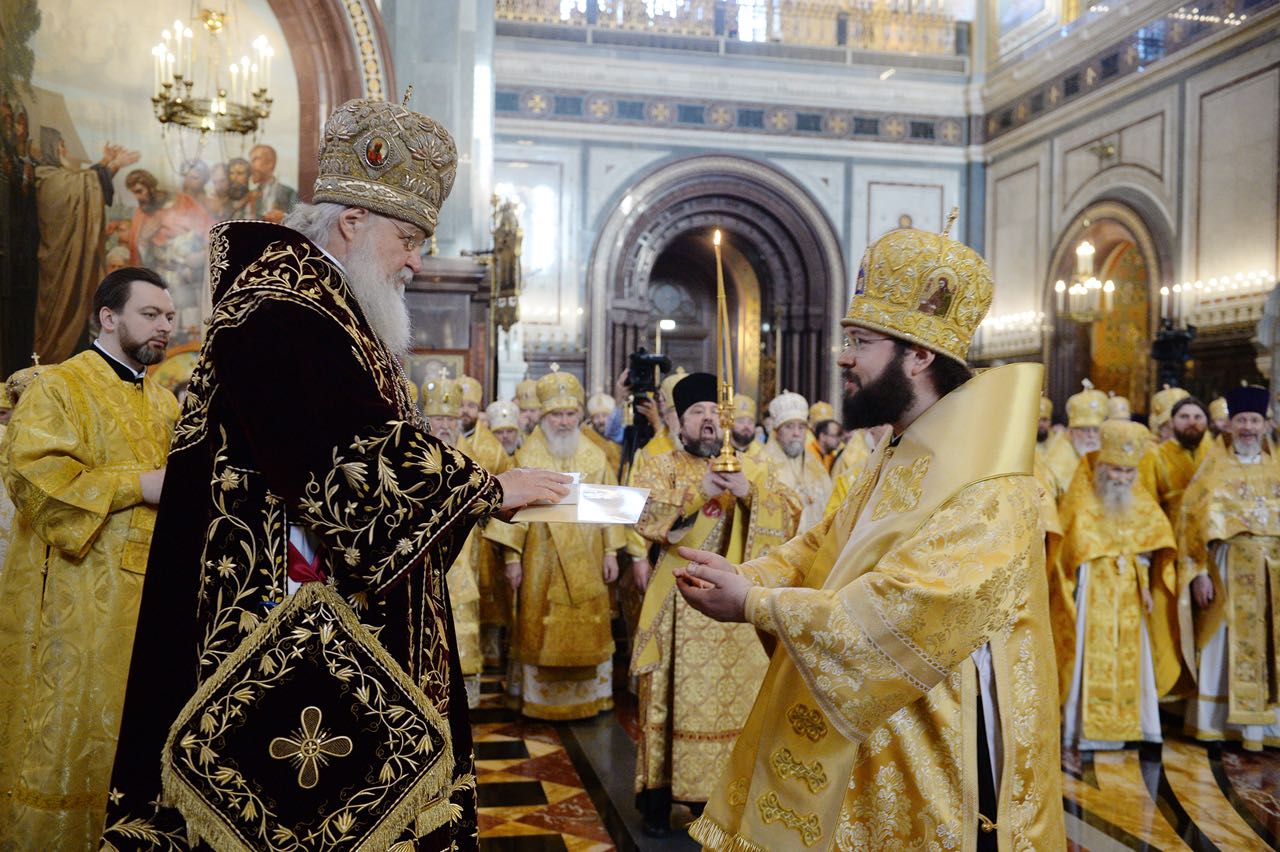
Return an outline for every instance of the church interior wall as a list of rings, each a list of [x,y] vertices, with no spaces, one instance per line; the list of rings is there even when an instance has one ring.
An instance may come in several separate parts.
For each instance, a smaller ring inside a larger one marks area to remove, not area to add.
[[[1141,216],[1157,244],[1164,280],[1151,282],[1151,298],[1159,301],[1158,287],[1200,280],[1207,288],[1186,299],[1187,321],[1199,325],[1203,346],[1223,334],[1247,342],[1261,313],[1265,288],[1231,289],[1236,274],[1263,271],[1275,276],[1280,260],[1280,194],[1276,179],[1280,144],[1280,20],[1274,8],[1264,11],[1255,25],[1228,32],[1153,66],[1151,73],[1126,78],[983,144],[987,170],[986,246],[998,286],[992,315],[1030,315],[1051,310],[1050,251],[1071,235],[1066,232],[1082,210],[1106,200],[1123,202]],[[1029,71],[1023,87],[1037,85],[1033,74],[1053,80],[1053,68]],[[1024,337],[1029,356],[1040,349],[1036,332]],[[1223,292],[1208,294],[1209,279],[1223,279]],[[1011,72],[1005,72],[998,85],[1008,86]]]

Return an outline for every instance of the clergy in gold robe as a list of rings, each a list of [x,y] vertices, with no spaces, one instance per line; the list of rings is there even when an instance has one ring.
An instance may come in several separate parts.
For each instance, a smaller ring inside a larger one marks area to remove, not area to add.
[[[687,374],[683,367],[678,367],[662,380],[654,403],[662,424],[651,439],[633,455],[627,471],[627,484],[634,485],[637,477],[648,462],[669,452],[678,447],[679,424],[674,405],[673,389]],[[625,531],[625,551],[631,562],[633,579],[637,590],[643,595],[648,579],[650,544],[632,527]]]
[[[1258,387],[1239,387],[1225,395],[1232,415],[1224,446],[1214,450],[1204,462],[1184,494],[1179,517],[1179,613],[1181,617],[1183,651],[1197,678],[1197,694],[1187,702],[1186,732],[1203,741],[1240,740],[1248,750],[1280,746],[1280,655],[1275,637],[1280,635],[1280,476],[1280,461],[1267,437],[1268,390]]]
[[[489,422],[489,429],[508,457],[513,457],[519,446],[521,435],[519,427],[519,410],[515,403],[503,400],[499,400],[492,403],[485,409]]]
[[[844,502],[865,469],[868,460],[879,444],[892,430],[888,425],[880,425],[865,429],[854,430],[832,467],[832,490],[823,515],[828,515],[836,511]]]
[[[774,432],[766,445],[761,457],[771,468],[778,481],[798,495],[803,507],[797,532],[801,533],[811,528],[822,519],[832,488],[831,478],[823,462],[806,449],[806,441],[811,435],[807,427],[808,405],[802,395],[785,391],[770,402],[769,409],[774,421]]]
[[[1049,440],[1043,458],[1055,478],[1059,499],[1067,492],[1077,467],[1084,455],[1099,448],[1099,428],[1106,418],[1107,395],[1095,389],[1086,378],[1083,391],[1069,397],[1067,402],[1068,430]]]
[[[735,451],[750,459],[758,459],[763,451],[764,445],[756,439],[756,420],[758,411],[756,401],[751,397],[741,393],[735,393],[733,400],[733,419],[730,440]]]
[[[717,556],[681,548],[691,565],[678,573],[679,590],[694,607],[720,621],[748,621],[775,642],[766,679],[714,797],[689,834],[712,850],[966,849],[1062,849],[1064,842],[1055,665],[1048,625],[1043,540],[1032,468],[1036,416],[1043,371],[1036,364],[1010,364],[973,377],[963,361],[974,330],[991,304],[990,269],[977,253],[943,235],[899,228],[880,238],[864,255],[845,325],[847,344],[837,363],[845,370],[850,426],[891,423],[895,436],[873,455],[870,468],[844,506],[819,526],[737,569]]]
[[[616,402],[611,395],[603,393],[595,393],[587,401],[587,421],[582,424],[581,430],[588,439],[605,453],[610,469],[617,473],[620,467],[622,449],[619,444],[605,437],[605,430],[616,407]]]
[[[743,469],[737,473],[714,473],[710,465],[723,446],[714,375],[693,372],[674,388],[675,409],[679,418],[681,447],[653,460],[639,473],[634,483],[651,491],[637,531],[660,548],[655,572],[647,585],[636,636],[631,672],[639,678],[639,729],[636,787],[646,833],[658,837],[667,834],[672,800],[697,804],[708,799],[750,709],[768,661],[755,632],[748,625],[716,623],[690,608],[675,591],[673,569],[682,563],[673,546],[677,543],[709,550],[739,561],[765,553],[792,535],[801,512],[798,496],[778,484],[768,465],[738,455]]]
[[[508,697],[524,716],[555,721],[587,718],[612,708],[612,657],[614,650],[608,585],[617,580],[617,552],[623,547],[623,528],[611,525],[532,522],[510,525],[490,525],[485,532],[506,547],[506,577],[516,593],[516,612],[510,647]],[[579,429],[584,397],[579,379],[552,366],[552,371],[536,382],[542,416],[537,428],[529,434],[515,457],[518,466],[581,474],[581,483],[617,484],[603,452],[583,436]]]
[[[1172,425],[1171,421],[1173,405],[1190,395],[1187,390],[1165,384],[1161,390],[1152,395],[1148,419],[1148,424],[1154,440],[1158,443],[1169,439],[1172,435]]]
[[[1074,641],[1059,644],[1059,672],[1071,672],[1063,713],[1063,746],[1086,750],[1121,749],[1127,741],[1162,742],[1151,637],[1152,575],[1171,561],[1174,551],[1173,529],[1152,495],[1136,483],[1139,463],[1148,448],[1150,432],[1144,425],[1127,420],[1108,420],[1101,428],[1101,450],[1084,458],[1060,507],[1063,536],[1059,557],[1064,577],[1074,590]]]
[[[1036,447],[1035,447],[1037,458],[1042,463],[1046,461],[1052,435],[1052,418],[1054,409],[1052,400],[1042,395],[1039,404],[1039,416],[1037,424]]]
[[[107,275],[93,295],[102,332],[91,349],[43,371],[22,395],[0,448],[0,474],[17,510],[6,566],[0,576],[0,774],[0,847],[34,849],[95,848],[102,829],[141,591],[170,441],[179,410],[172,393],[145,377],[145,365],[161,361],[174,318],[174,307],[165,282],[149,270],[127,267]]]
[[[1184,491],[1215,444],[1207,431],[1207,418],[1204,405],[1194,397],[1186,396],[1174,403],[1169,419],[1172,436],[1149,450],[1139,464],[1138,483],[1156,499],[1171,524],[1176,527]],[[1166,560],[1158,573],[1153,574],[1151,589],[1153,609],[1149,617],[1157,683],[1161,694],[1189,695],[1194,688],[1193,673],[1184,666],[1179,635],[1177,566],[1175,560]]]
[[[473,529],[459,557],[459,564],[466,561],[477,584],[474,593],[478,595],[478,612],[479,638],[484,665],[500,666],[505,660],[504,645],[500,630],[508,625],[510,612],[509,591],[502,576],[503,569],[499,549],[481,535],[487,522],[482,520]],[[460,402],[458,409],[458,426],[461,431],[455,447],[492,474],[501,474],[513,467],[514,463],[504,444],[494,433],[492,423],[486,423],[479,417],[483,400],[483,391],[478,379],[463,374],[456,381]],[[464,675],[467,679],[468,699],[474,707],[478,702],[479,668],[474,671],[474,678],[464,667]]]
[[[824,437],[823,425],[836,419],[834,408],[830,403],[820,400],[809,406],[808,417],[809,430],[806,438],[805,449],[818,460],[829,473],[835,460],[839,444],[838,433],[832,430]]]
[[[542,412],[539,406],[536,381],[526,378],[517,384],[515,397],[514,401],[520,411],[518,421],[522,435],[529,435],[537,426]]]

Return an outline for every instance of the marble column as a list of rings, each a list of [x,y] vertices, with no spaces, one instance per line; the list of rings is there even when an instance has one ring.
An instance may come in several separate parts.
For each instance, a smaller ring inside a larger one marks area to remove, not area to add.
[[[490,247],[489,217],[493,164],[494,104],[493,58],[495,35],[494,0],[382,0],[381,9],[395,67],[395,79],[400,87],[414,86],[410,107],[439,121],[452,133],[459,150],[459,167],[453,190],[442,211],[435,236],[441,257],[456,257],[463,251]]]

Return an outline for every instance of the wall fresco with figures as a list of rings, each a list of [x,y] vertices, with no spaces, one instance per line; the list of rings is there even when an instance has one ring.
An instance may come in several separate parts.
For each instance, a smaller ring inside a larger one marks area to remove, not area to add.
[[[132,264],[155,268],[170,284],[178,314],[173,346],[191,345],[198,337],[202,319],[208,228],[219,220],[256,218],[278,221],[297,199],[298,82],[280,28],[266,0],[231,0],[213,4],[227,13],[223,41],[237,52],[261,36],[276,48],[270,75],[271,115],[255,135],[206,133],[163,128],[154,115],[152,98],[157,92],[155,47],[179,20],[184,28],[199,27],[186,0],[127,0],[106,4],[85,0],[21,0],[0,6],[0,23],[13,58],[0,65],[0,373],[7,374],[29,362],[32,351],[47,363],[65,359],[93,339],[88,323],[94,286],[108,271]],[[197,40],[192,62],[202,62]]]

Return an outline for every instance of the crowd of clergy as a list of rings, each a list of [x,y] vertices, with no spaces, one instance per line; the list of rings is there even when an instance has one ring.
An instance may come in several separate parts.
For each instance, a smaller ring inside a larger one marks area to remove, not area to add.
[[[760,413],[755,399],[736,394],[729,440],[743,462],[741,474],[714,473],[710,464],[723,443],[714,376],[674,369],[650,402],[630,395],[625,373],[613,390],[586,397],[578,378],[553,366],[545,376],[520,382],[513,399],[486,402],[478,380],[444,373],[410,389],[434,435],[495,475],[522,466],[579,474],[581,483],[628,484],[649,491],[644,514],[635,526],[484,522],[474,527],[447,577],[458,657],[470,706],[478,705],[482,671],[504,670],[507,702],[528,718],[559,721],[587,718],[612,709],[616,687],[639,695],[636,796],[651,834],[668,834],[673,803],[687,804],[695,814],[709,798],[755,698],[769,661],[751,625],[719,623],[696,612],[675,590],[676,544],[716,552],[740,564],[810,529],[844,502],[889,426],[845,431],[832,404],[784,391]],[[1186,734],[1202,741],[1236,741],[1249,750],[1280,746],[1280,621],[1280,462],[1273,454],[1267,390],[1243,385],[1206,405],[1180,388],[1164,388],[1151,399],[1149,426],[1131,419],[1129,401],[1085,384],[1068,402],[1065,424],[1054,422],[1052,402],[1042,397],[1035,451],[1065,747],[1091,751],[1162,740],[1160,705],[1184,713]],[[0,587],[9,603],[0,619],[0,660],[13,661],[22,623],[39,607],[22,607],[48,575],[46,560],[82,558],[90,547],[141,572],[146,553],[130,546],[137,520],[95,501],[87,469],[77,478],[51,464],[51,454],[98,458],[57,411],[57,399],[86,365],[29,366],[10,376],[0,397],[0,432],[21,400],[33,426],[0,442]],[[70,617],[41,632],[41,664],[55,667],[60,651],[94,639]],[[102,712],[94,672],[75,673],[87,681],[58,713]],[[61,590],[69,614],[77,597],[97,598],[106,610],[130,589],[104,589],[85,578],[83,588]],[[33,745],[14,733],[0,745],[9,784]],[[625,459],[622,438],[631,417],[648,417],[655,435]],[[79,393],[109,397],[113,377],[96,354]],[[101,430],[101,440],[146,440],[146,417],[135,424]],[[69,726],[61,754],[81,750],[75,736],[103,736]],[[164,401],[160,432],[172,427],[177,410]],[[94,760],[102,783],[110,766],[109,748]],[[155,434],[149,454],[162,460],[167,435]],[[14,683],[4,699],[12,703],[33,686]],[[619,646],[629,655],[625,672],[613,671]],[[109,545],[93,544],[97,524]]]
[[[764,405],[739,394],[723,417],[716,376],[677,369],[642,396],[627,375],[588,398],[578,377],[555,366],[486,406],[481,383],[466,376],[404,377],[410,321],[398,286],[421,269],[421,250],[451,184],[458,151],[445,129],[402,105],[354,99],[327,121],[313,204],[298,204],[283,224],[240,222],[215,227],[211,317],[184,407],[147,370],[164,359],[175,311],[164,280],[145,268],[110,272],[93,295],[96,341],[62,363],[18,370],[0,395],[0,530],[0,849],[188,849],[204,838],[215,848],[475,848],[479,820],[468,706],[478,705],[482,671],[505,672],[506,701],[523,716],[558,723],[608,712],[622,690],[638,696],[635,791],[647,834],[670,834],[676,802],[690,809],[689,835],[713,850],[820,848],[1062,848],[1059,747],[1090,750],[1161,741],[1163,714],[1182,712],[1187,735],[1253,750],[1280,746],[1280,476],[1268,390],[1242,385],[1207,405],[1175,388],[1155,394],[1148,426],[1132,419],[1127,401],[1088,386],[1069,399],[1062,431],[1045,399],[1031,448],[1042,366],[1016,363],[973,375],[964,359],[994,292],[989,265],[948,234],[896,228],[867,249],[842,331],[843,408],[784,391]],[[629,485],[648,494],[632,526],[545,521],[516,511],[570,496],[568,473],[581,485]],[[643,420],[654,437],[634,447]]]

